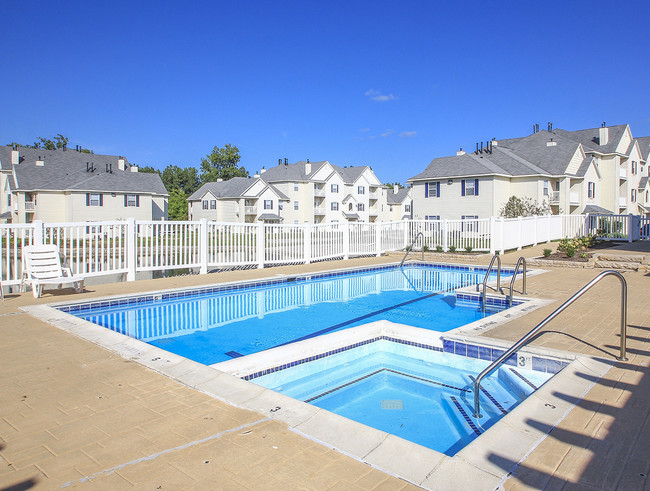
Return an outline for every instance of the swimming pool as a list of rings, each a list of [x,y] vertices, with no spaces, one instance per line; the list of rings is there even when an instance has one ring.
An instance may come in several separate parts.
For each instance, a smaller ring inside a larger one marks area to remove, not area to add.
[[[484,380],[482,385],[483,415],[478,419],[472,416],[473,381],[479,372],[502,351],[484,347],[483,359],[479,358],[479,348],[474,346],[474,355],[466,347],[464,357],[434,346],[419,347],[400,339],[382,336],[311,359],[296,360],[266,374],[259,372],[247,375],[245,379],[267,388],[451,456],[474,440],[567,364],[557,361],[552,370],[535,370],[517,366],[516,357]]]
[[[503,305],[488,305],[484,312],[475,299],[459,297],[453,293],[458,288],[478,283],[485,275],[485,268],[460,266],[415,264],[402,268],[392,266],[283,278],[254,283],[197,289],[58,307],[65,312],[204,364],[212,364],[381,319],[397,323],[443,332],[475,321],[502,309]]]

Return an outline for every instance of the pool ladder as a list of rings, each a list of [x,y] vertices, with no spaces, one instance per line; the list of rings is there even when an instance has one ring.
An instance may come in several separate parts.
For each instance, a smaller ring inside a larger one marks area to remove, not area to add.
[[[500,256],[496,253],[492,258],[483,280],[481,288],[481,307],[483,312],[485,311],[487,291],[487,283],[491,272],[494,266],[495,260],[497,263],[497,283],[495,291],[500,292],[501,288],[501,271],[502,265]],[[510,282],[509,289],[508,306],[511,307],[512,305],[514,289],[514,284],[520,267],[523,263],[523,281],[522,294],[526,295],[526,281],[527,269],[526,260],[522,255],[517,262]]]
[[[415,238],[410,245],[400,263],[400,268],[402,267],[405,260],[408,255],[411,251],[416,242],[421,235],[423,239],[424,242],[424,236],[422,232],[420,231],[415,237]],[[422,252],[422,260],[424,260],[424,245],[423,243]]]
[[[505,353],[495,360],[478,375],[474,382],[474,417],[480,418],[480,384],[482,379],[494,371],[523,346],[530,342],[539,332],[543,327],[556,317],[596,284],[606,276],[613,275],[619,279],[621,284],[621,305],[620,328],[620,351],[618,361],[627,361],[626,352],[627,301],[627,284],[625,279],[620,272],[613,270],[609,270],[600,274],[572,296],[535,327],[508,349]]]

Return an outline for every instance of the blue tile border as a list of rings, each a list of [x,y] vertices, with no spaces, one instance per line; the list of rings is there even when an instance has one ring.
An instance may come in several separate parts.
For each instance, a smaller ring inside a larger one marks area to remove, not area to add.
[[[518,377],[524,382],[528,385],[535,391],[538,387],[529,380],[523,375],[516,370],[514,369],[510,369],[510,371]]]
[[[463,418],[477,436],[480,436],[482,432],[476,425],[467,413],[454,396],[450,396],[451,400]]]
[[[480,385],[480,389],[483,394],[500,410],[503,415],[507,414],[507,410],[497,401],[485,387],[481,386]],[[473,383],[476,380],[474,376],[470,375],[469,376],[470,379]]]

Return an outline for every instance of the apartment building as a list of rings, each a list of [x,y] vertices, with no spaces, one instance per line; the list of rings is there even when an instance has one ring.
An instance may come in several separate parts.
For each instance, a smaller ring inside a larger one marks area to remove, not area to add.
[[[398,185],[394,185],[392,189],[387,189],[387,202],[388,212],[385,221],[396,221],[408,219],[412,219],[413,215],[411,187],[403,188]]]
[[[0,216],[5,222],[20,223],[29,223],[35,220],[47,222],[79,222],[133,218],[143,220],[158,220],[167,218],[168,194],[158,174],[141,173],[122,156],[91,154],[65,148],[49,150],[12,146],[0,146]]]
[[[316,162],[302,161],[290,165],[286,159],[279,159],[278,165],[261,171],[250,178],[237,178],[226,181],[207,183],[188,198],[190,219],[207,218],[211,220],[254,223],[260,221],[289,224],[338,222],[349,221],[371,222],[385,220],[389,215],[387,200],[387,191],[368,166],[353,166],[341,167],[333,165],[326,161]]]
[[[642,150],[644,139],[633,139],[629,125],[606,126],[578,131],[554,130],[549,122],[547,130],[535,130],[531,135],[521,138],[495,140],[477,144],[475,152],[459,150],[455,156],[435,158],[424,171],[408,180],[413,186],[414,219],[464,219],[485,218],[498,215],[510,196],[529,198],[539,203],[548,203],[553,214],[607,213],[646,214],[646,209],[641,199],[639,187],[648,175],[647,157]]]

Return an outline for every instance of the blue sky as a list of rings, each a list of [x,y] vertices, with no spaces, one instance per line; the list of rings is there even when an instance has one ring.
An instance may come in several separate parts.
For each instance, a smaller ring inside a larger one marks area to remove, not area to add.
[[[338,165],[370,165],[382,182],[402,181],[422,171],[433,158],[453,154],[458,148],[473,149],[476,141],[527,135],[535,122],[571,130],[610,124],[630,123],[634,136],[650,136],[649,2],[549,2],[336,2],[134,2],[12,1],[3,4],[4,31],[0,40],[6,71],[0,83],[4,110],[0,125],[0,143],[31,143],[39,136],[67,135],[72,146],[79,144],[100,153],[126,155],[131,163],[163,168],[168,164],[195,166],[215,146],[238,145],[244,166],[251,172],[277,164],[277,158],[327,160]]]

